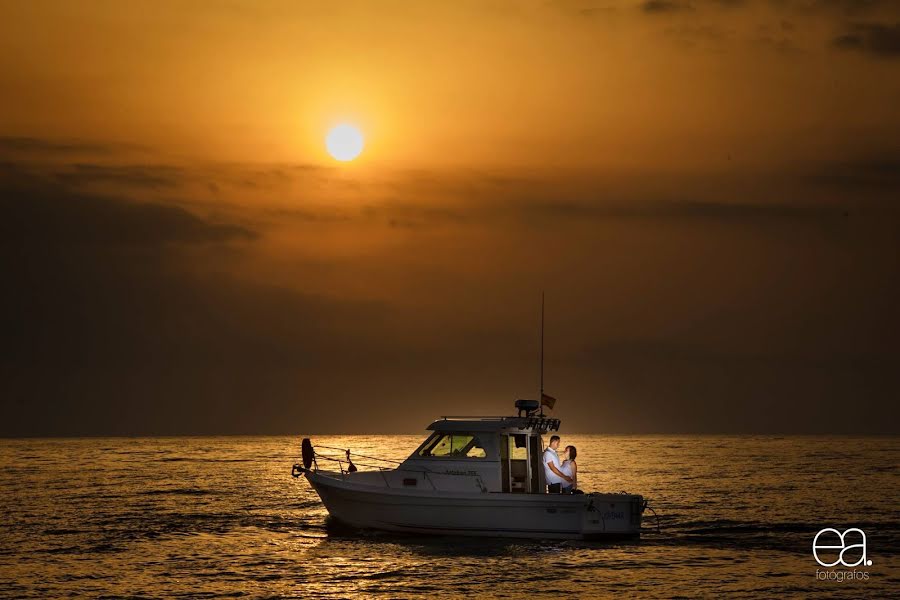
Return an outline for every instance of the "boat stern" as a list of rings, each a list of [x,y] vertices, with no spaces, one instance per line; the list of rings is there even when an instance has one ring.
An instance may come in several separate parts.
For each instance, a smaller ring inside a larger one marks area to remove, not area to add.
[[[582,520],[582,532],[584,539],[608,539],[612,537],[628,538],[640,536],[643,512],[646,505],[644,498],[640,495],[632,494],[605,494],[593,493],[587,495],[588,501]]]

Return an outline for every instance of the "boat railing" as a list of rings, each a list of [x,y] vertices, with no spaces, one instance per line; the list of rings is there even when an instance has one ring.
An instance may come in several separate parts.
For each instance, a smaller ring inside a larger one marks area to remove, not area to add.
[[[303,463],[293,464],[292,471],[292,476],[299,477],[306,471],[319,471],[318,461],[323,460],[337,463],[342,477],[359,470],[356,465],[372,468],[382,472],[394,470],[405,463],[400,461],[371,456],[353,452],[348,448],[344,448],[321,445],[314,446],[308,438],[304,438],[301,446]],[[425,466],[418,465],[407,470],[426,473],[436,473]],[[337,456],[320,452],[319,449],[331,450],[342,454]],[[390,466],[383,464],[388,462]],[[480,485],[485,489],[483,483]]]
[[[512,416],[496,416],[474,415],[444,415],[439,418],[445,420],[497,420],[514,419],[518,417]]]
[[[373,468],[383,471],[395,468],[403,463],[398,461],[365,455],[353,452],[349,449],[320,445],[314,446],[314,453],[315,459],[320,459],[335,462],[337,462],[342,475],[357,471],[357,465]],[[344,454],[344,459],[318,452],[318,448],[337,451]],[[391,463],[390,467],[384,465],[383,463]]]
[[[402,461],[370,456],[353,452],[349,449],[319,445],[313,447],[313,462],[318,470],[317,460],[320,459],[339,463],[338,464],[342,477],[357,471],[356,465],[374,468],[381,472],[386,484],[390,485],[383,472],[396,469],[397,466],[403,465]],[[419,465],[408,470],[422,472],[424,479],[430,483],[433,489],[438,489],[429,476],[429,473],[438,473],[424,466]],[[318,448],[340,452],[344,454],[344,459],[318,452]],[[475,476],[483,492],[488,490],[480,476]],[[391,463],[390,468],[379,463]],[[457,475],[454,473],[439,473],[443,475]],[[378,461],[373,464],[367,461]],[[360,457],[365,461],[359,461]],[[356,457],[355,462],[352,457]],[[467,474],[463,476],[471,476]]]
[[[500,424],[508,424],[512,426],[527,429],[536,429],[544,431],[554,430],[558,430],[561,423],[559,419],[543,415],[515,416],[492,416],[470,415],[446,415],[440,417],[440,420],[447,421],[473,421],[488,422]]]

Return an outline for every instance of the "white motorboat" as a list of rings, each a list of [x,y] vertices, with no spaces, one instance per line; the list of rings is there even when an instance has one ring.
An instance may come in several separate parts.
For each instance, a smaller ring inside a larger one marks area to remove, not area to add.
[[[305,476],[333,518],[351,527],[420,534],[430,534],[561,539],[583,539],[639,537],[646,502],[641,495],[624,493],[548,493],[541,456],[544,450],[543,434],[559,431],[560,420],[536,414],[540,403],[532,400],[517,400],[518,417],[441,417],[427,428],[432,432],[408,458],[395,467],[360,471],[353,462],[381,460],[354,454],[342,448],[340,458],[319,453],[307,437],[302,441],[302,464],[295,464],[292,473],[295,477]],[[326,458],[339,469],[325,470],[317,464]]]

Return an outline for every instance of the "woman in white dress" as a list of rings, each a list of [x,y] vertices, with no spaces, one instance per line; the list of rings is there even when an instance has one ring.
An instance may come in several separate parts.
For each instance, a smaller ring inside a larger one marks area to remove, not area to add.
[[[565,448],[563,455],[563,461],[560,467],[560,471],[573,479],[570,485],[562,487],[562,493],[572,493],[577,487],[577,464],[575,460],[577,455],[577,450],[575,446],[570,445]]]

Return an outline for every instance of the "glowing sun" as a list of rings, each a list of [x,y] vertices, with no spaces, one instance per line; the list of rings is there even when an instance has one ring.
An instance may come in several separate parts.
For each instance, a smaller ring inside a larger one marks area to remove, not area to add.
[[[350,161],[358,157],[362,151],[364,146],[364,139],[360,130],[356,127],[350,124],[345,123],[336,126],[329,131],[325,140],[327,150],[330,155],[337,160],[342,161]]]

